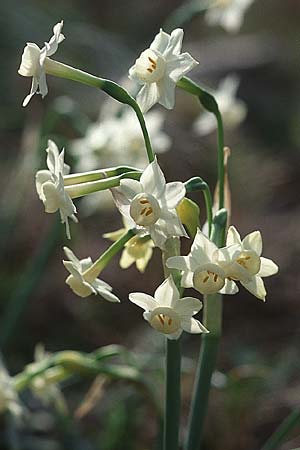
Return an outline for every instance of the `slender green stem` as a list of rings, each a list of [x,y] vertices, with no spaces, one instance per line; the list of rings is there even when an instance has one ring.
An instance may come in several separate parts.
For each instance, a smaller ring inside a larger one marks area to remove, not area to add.
[[[177,450],[179,447],[179,435],[180,413],[180,405],[181,401],[180,396],[180,377],[181,371],[180,344],[180,340],[171,340],[166,337],[166,393],[165,397],[164,438],[163,436],[164,441],[163,450]]]
[[[124,246],[135,234],[135,230],[132,229],[127,231],[116,241],[96,260],[91,267],[84,272],[83,275],[86,280],[94,280],[106,266],[112,258],[114,256],[121,250]]]
[[[121,175],[88,182],[65,186],[65,190],[69,195],[72,199],[81,197],[97,192],[105,190],[114,188],[119,186],[122,179],[127,178],[139,180],[141,176],[141,172],[128,172]]]
[[[275,432],[271,436],[264,445],[261,450],[274,450],[279,447],[279,446],[295,426],[300,423],[300,409],[298,408],[289,414],[289,416],[283,421]]]
[[[94,76],[90,74],[57,61],[55,61],[49,58],[46,58],[44,65],[45,72],[51,75],[67,79],[85,84],[89,86],[95,87],[100,89],[121,103],[126,104],[133,108],[139,121],[143,135],[148,158],[150,163],[154,160],[154,154],[152,148],[151,143],[143,115],[135,99],[122,87],[113,81]]]
[[[224,133],[223,126],[222,117],[219,110],[217,102],[213,96],[187,77],[183,77],[177,84],[178,87],[193,95],[197,96],[202,105],[208,112],[212,113],[215,117],[217,122],[218,134],[218,172],[219,194],[219,209],[224,208],[224,177],[225,173],[224,168]]]
[[[164,424],[163,435],[163,450],[178,450],[179,448],[180,411],[181,399],[181,388],[180,384],[181,378],[181,357],[180,340],[171,340],[166,337],[166,367],[165,386],[166,384],[165,395]],[[181,291],[180,284],[180,271],[167,268],[166,263],[167,259],[172,256],[176,256],[180,254],[180,241],[178,237],[168,238],[165,244],[165,249],[162,255],[164,274],[166,278],[171,275],[179,291]]]
[[[199,191],[197,190],[203,191],[204,199],[205,199],[206,211],[207,218],[209,230],[209,236],[211,235],[212,227],[213,216],[212,205],[212,197],[209,186],[208,185],[201,177],[194,177],[186,182],[185,185],[187,193],[188,192]]]
[[[107,178],[116,176],[121,175],[128,172],[136,172],[140,171],[137,168],[125,166],[121,166],[117,167],[109,168],[85,172],[81,173],[77,173],[64,176],[64,185],[67,186],[82,183],[101,180]]]

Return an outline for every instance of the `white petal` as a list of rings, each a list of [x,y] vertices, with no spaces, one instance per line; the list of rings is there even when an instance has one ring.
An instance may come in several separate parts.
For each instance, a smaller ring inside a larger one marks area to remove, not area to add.
[[[184,34],[183,30],[179,28],[173,30],[170,36],[170,39],[167,47],[164,53],[164,58],[168,58],[172,55],[179,55],[181,51],[182,46],[182,42]]]
[[[156,157],[155,160],[147,166],[141,177],[140,182],[144,191],[145,192],[154,196],[158,199],[164,192],[166,187],[166,183],[164,175],[158,164]]]
[[[226,279],[224,287],[219,291],[222,294],[231,295],[236,294],[239,290],[237,285],[234,281]]]
[[[120,188],[121,192],[125,195],[128,200],[132,200],[136,195],[142,192],[142,187],[140,182],[136,180],[130,179],[122,179],[120,183]]]
[[[47,154],[47,158],[46,163],[47,161],[47,166],[52,174],[58,176],[59,155],[59,151],[57,146],[54,141],[53,141],[49,139],[47,145],[48,145],[46,150]]]
[[[199,300],[195,298],[191,297],[185,297],[178,300],[174,308],[177,313],[181,316],[192,316],[199,312],[202,308],[202,302]]]
[[[96,290],[98,294],[104,298],[106,300],[114,303],[118,303],[120,302],[119,298],[108,290],[104,288],[99,284],[99,287],[97,281],[101,281],[103,280],[98,280],[96,279],[94,283],[93,281],[93,286]]]
[[[170,77],[166,76],[165,75],[157,84],[158,93],[159,99],[159,103],[163,106],[168,109],[173,109],[175,105],[175,94],[176,84]]]
[[[152,226],[150,227],[149,228],[149,233],[153,242],[155,246],[160,248],[160,249],[164,250],[164,246],[168,236],[166,234],[163,230],[158,227]]]
[[[168,209],[172,209],[176,208],[182,199],[184,198],[186,191],[184,184],[181,182],[172,182],[166,184],[166,188],[164,197],[166,198],[166,205]]]
[[[36,182],[36,189],[40,200],[44,201],[44,196],[42,190],[42,185],[46,182],[50,180],[51,180],[51,174],[49,170],[39,170],[36,174],[35,180]]]
[[[38,89],[39,84],[38,77],[37,79],[34,75],[32,78],[32,82],[30,92],[25,98],[22,104],[23,107],[26,107],[33,96],[37,91]]]
[[[256,252],[258,256],[260,256],[262,252],[262,240],[261,233],[258,231],[254,231],[246,236],[243,240],[242,243],[244,249],[249,250]]]
[[[234,226],[230,226],[228,230],[227,236],[226,245],[227,246],[235,244],[240,244],[240,246],[242,242],[240,236],[240,235]]]
[[[74,275],[70,275],[66,280],[66,284],[68,284],[73,291],[75,293],[79,296],[84,298],[87,297],[92,294],[96,294],[97,293],[95,289],[88,283],[83,280],[77,279],[79,278],[72,276]]]
[[[182,53],[181,55],[168,61],[167,64],[167,73],[170,78],[176,83],[185,75],[191,70],[198,65],[198,62],[188,53]]]
[[[182,273],[181,282],[181,286],[185,288],[189,288],[193,287],[193,277],[194,273],[190,271],[185,271]]]
[[[170,39],[170,35],[165,32],[161,29],[160,30],[160,31],[155,37],[153,41],[150,46],[150,49],[153,50],[157,51],[162,54],[163,54],[167,47],[169,43]]]
[[[205,236],[200,229],[198,229],[191,248],[191,256],[196,260],[198,265],[203,265],[207,263],[211,262],[213,256],[218,249],[216,245]]]
[[[50,40],[49,43],[45,43],[47,50],[47,56],[51,56],[57,51],[58,45],[61,42],[65,39],[64,35],[61,32],[63,25],[63,21],[62,21],[58,23],[53,27],[53,35]]]
[[[121,256],[119,264],[122,269],[126,269],[130,267],[135,261],[135,258],[131,256],[126,248],[124,248],[124,249]]]
[[[246,281],[241,281],[241,284],[251,293],[258,298],[264,301],[265,301],[266,292],[265,288],[264,283],[261,277],[257,276],[253,276],[249,281],[245,282]]]
[[[42,99],[43,98],[47,95],[48,91],[47,83],[46,80],[46,76],[45,72],[42,71],[39,78],[39,89],[38,93],[42,95]]]
[[[73,277],[78,278],[80,280],[82,280],[82,277],[80,272],[75,264],[70,261],[64,261],[63,259],[63,263],[66,269],[70,272]]]
[[[193,318],[185,318],[181,320],[181,325],[184,331],[194,334],[203,333],[207,333],[209,332],[204,325],[201,324],[201,322]]]
[[[277,265],[271,260],[263,257],[260,258],[261,264],[261,266],[258,276],[263,277],[265,277],[273,275],[277,273],[279,269]]]
[[[228,246],[218,249],[216,256],[218,261],[227,262],[232,262],[232,261],[239,252],[240,254],[241,248],[239,244],[235,244],[233,245]]]
[[[156,83],[146,83],[141,89],[137,95],[136,100],[140,107],[142,112],[145,113],[155,104],[158,102],[160,93],[159,95],[158,87]]]
[[[42,187],[42,192],[45,198],[44,203],[45,207],[45,211],[48,213],[55,213],[60,207],[60,198],[56,187],[53,182],[49,181],[45,183],[44,183]]]
[[[133,293],[129,294],[129,300],[146,311],[151,311],[158,306],[158,304],[156,300],[151,296],[147,294],[138,292]]]
[[[173,280],[172,276],[169,276],[156,290],[154,294],[155,299],[159,305],[160,306],[165,306],[172,307],[175,302],[179,299],[179,293],[177,289]]]
[[[85,272],[86,270],[90,268],[92,264],[92,260],[91,257],[86,257],[88,258],[85,258],[81,260],[80,261],[81,273]]]
[[[74,265],[80,269],[80,261],[75,255],[67,246],[63,247],[64,252],[67,257]]]

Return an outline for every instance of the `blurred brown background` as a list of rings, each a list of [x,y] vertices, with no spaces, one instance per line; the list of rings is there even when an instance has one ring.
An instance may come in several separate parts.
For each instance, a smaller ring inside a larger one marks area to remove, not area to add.
[[[37,169],[45,165],[45,146],[49,136],[66,149],[66,161],[72,165],[67,145],[74,139],[83,136],[90,121],[96,120],[105,97],[101,92],[65,80],[48,77],[49,94],[43,101],[36,95],[26,109],[20,107],[31,82],[18,76],[17,71],[25,41],[43,43],[50,35],[52,26],[63,18],[65,39],[54,58],[94,74],[117,80],[124,76],[140,52],[146,48],[171,12],[184,1],[149,2],[142,0],[111,1],[55,0],[34,1],[6,0],[0,4],[1,100],[0,230],[1,310],[0,338],[2,354],[11,373],[16,373],[32,360],[35,343],[42,342],[51,353],[68,348],[87,351],[112,343],[121,343],[136,351],[141,358],[154,350],[155,356],[146,368],[162,381],[163,339],[154,334],[142,318],[140,310],[128,302],[128,292],[139,290],[152,293],[162,278],[159,251],[155,253],[145,273],[141,276],[134,267],[122,272],[116,258],[103,275],[123,301],[119,306],[95,298],[80,300],[65,285],[66,272],[62,265],[62,248],[66,243],[63,226],[55,223],[58,218],[45,213],[35,191],[34,176]],[[300,49],[299,42],[300,2],[296,0],[256,0],[247,13],[240,33],[231,36],[219,27],[208,27],[200,14],[185,25],[184,50],[189,51],[200,63],[190,77],[213,89],[227,73],[237,73],[242,80],[237,95],[247,103],[248,115],[243,124],[233,131],[225,130],[225,142],[232,150],[229,167],[232,202],[232,222],[243,235],[255,229],[261,230],[264,238],[264,255],[275,260],[281,269],[279,275],[266,280],[268,294],[266,305],[242,290],[237,296],[224,298],[224,333],[212,395],[204,449],[210,450],[257,450],[287,414],[300,403],[299,352],[299,316],[300,310],[299,241]],[[45,427],[32,426],[23,440],[21,449],[155,449],[155,418],[131,387],[121,385],[109,386],[99,404],[81,419],[72,415],[90,386],[85,382],[65,390],[71,413],[63,425],[54,420],[52,412],[35,403],[33,408],[46,415]],[[159,158],[168,180],[184,180],[200,174],[213,188],[216,180],[216,134],[199,138],[191,128],[199,108],[197,102],[186,94],[178,91],[175,109],[166,114],[165,129],[173,141],[171,150]],[[73,226],[71,247],[78,256],[96,258],[108,245],[102,234],[122,227],[119,212],[100,209],[91,216],[81,216],[81,205],[78,201],[79,225]],[[200,338],[184,335],[184,406],[187,413]],[[279,449],[290,450],[300,446],[299,427]],[[14,448],[4,426],[0,435],[1,449]]]

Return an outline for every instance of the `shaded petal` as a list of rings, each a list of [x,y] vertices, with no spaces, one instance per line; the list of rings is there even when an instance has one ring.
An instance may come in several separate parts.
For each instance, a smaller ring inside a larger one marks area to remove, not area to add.
[[[256,275],[257,276],[253,276],[250,280],[246,281],[241,281],[241,284],[251,293],[258,298],[264,301],[265,301],[266,292],[264,284],[262,278]]]
[[[132,200],[136,195],[142,192],[142,187],[140,182],[136,180],[130,179],[124,179],[120,181],[120,188],[121,192],[125,195],[128,200]]]
[[[182,273],[181,280],[181,286],[185,288],[189,288],[193,287],[193,272],[189,271],[185,271]]]
[[[166,335],[165,333],[164,336],[165,336],[169,339],[172,340],[177,340],[181,335],[183,330],[181,329],[178,330],[178,331],[174,333],[168,334]]]
[[[159,104],[160,104],[165,107],[165,108],[170,109],[174,108],[175,104],[175,92],[176,84],[170,77],[166,76],[165,76],[157,83],[157,87],[159,100]]]
[[[146,83],[141,89],[137,95],[136,100],[140,107],[142,112],[145,113],[155,104],[157,103],[160,97],[160,95],[157,84],[155,83]]]
[[[41,94],[42,98],[43,98],[47,95],[48,91],[47,83],[46,79],[46,75],[44,71],[42,71],[39,78],[39,89],[38,93]]]
[[[36,184],[36,189],[40,200],[44,201],[44,196],[42,190],[42,185],[46,182],[50,180],[51,180],[51,172],[48,170],[39,170],[36,174],[35,180]]]
[[[164,53],[167,48],[170,41],[170,35],[165,32],[161,29],[160,30],[160,31],[155,37],[153,41],[150,46],[150,49],[153,50],[157,51],[162,54]]]
[[[198,299],[191,297],[185,297],[178,300],[174,308],[177,313],[181,316],[188,316],[190,317],[194,315],[199,312],[202,308],[202,302]]]
[[[213,256],[218,249],[216,245],[205,236],[200,229],[198,229],[192,245],[190,254],[194,258],[198,265],[203,265],[207,263],[211,262]]]
[[[51,56],[57,51],[58,45],[61,42],[65,39],[65,36],[61,33],[63,26],[63,21],[62,21],[58,23],[53,27],[53,35],[49,41],[49,43],[45,43],[47,56]]]
[[[84,298],[87,297],[92,294],[96,294],[97,293],[93,286],[83,280],[73,276],[74,275],[70,275],[66,280],[66,284],[68,284],[73,291],[73,292],[79,296]]]
[[[261,265],[259,273],[257,275],[261,277],[265,277],[273,275],[277,273],[279,269],[277,265],[270,259],[269,259],[262,257],[260,258],[261,264]]]
[[[179,299],[179,293],[173,280],[172,276],[169,276],[156,290],[154,294],[155,299],[159,305],[159,306],[163,306],[172,307],[176,301],[177,300]]]
[[[181,325],[184,331],[194,334],[203,333],[209,333],[209,332],[203,324],[199,321],[193,318],[185,318],[181,320]]]
[[[151,311],[157,307],[158,303],[155,298],[147,294],[138,292],[133,293],[129,294],[129,300],[146,311]]]
[[[226,246],[229,246],[235,244],[239,244],[241,245],[242,243],[240,235],[234,226],[230,226],[227,233]]]
[[[26,107],[33,96],[37,91],[38,89],[39,84],[39,80],[37,77],[33,76],[32,78],[32,82],[30,92],[25,98],[22,104],[23,107]]]
[[[64,252],[68,259],[80,269],[80,261],[75,255],[67,246],[63,247]]]
[[[45,211],[48,213],[55,213],[60,207],[60,198],[59,194],[55,185],[52,181],[47,181],[49,182],[44,183],[42,187],[42,192],[45,198],[44,201]]]
[[[172,55],[179,55],[181,51],[182,46],[182,42],[184,34],[184,33],[183,29],[178,28],[174,30],[173,30],[170,36],[169,42],[167,47],[164,53],[164,57],[167,59]]]
[[[128,268],[135,262],[135,258],[129,254],[127,249],[125,247],[124,249],[121,256],[119,264],[122,269],[126,269]]]
[[[260,256],[262,252],[262,240],[261,233],[258,231],[254,231],[246,236],[243,240],[242,243],[244,249],[249,250],[256,252],[258,256]]]
[[[155,158],[154,161],[147,166],[140,179],[140,183],[144,191],[145,192],[154,196],[158,198],[164,193],[166,186],[166,181],[163,173],[157,161],[157,158]]]
[[[47,166],[52,174],[58,176],[59,158],[59,151],[57,146],[54,141],[53,141],[49,139],[47,144],[46,153],[47,151],[47,156],[46,163],[47,161]]]
[[[170,78],[176,83],[185,75],[191,70],[199,64],[189,53],[182,53],[182,54],[175,58],[173,58],[167,62],[167,73]]]
[[[167,236],[164,231],[159,227],[158,227],[153,226],[149,227],[149,233],[153,242],[155,246],[160,248],[160,249],[164,250],[164,245],[166,241],[167,237]]]
[[[142,273],[145,271],[146,267],[152,256],[153,252],[153,248],[149,246],[145,252],[145,254],[142,258],[138,258],[136,261],[136,266],[138,270]],[[151,241],[151,243],[153,247],[153,243]]]
[[[98,294],[104,298],[106,300],[115,303],[120,302],[119,298],[111,292],[100,285],[98,287],[97,283],[98,285],[97,281],[103,281],[101,280],[96,279],[94,283],[93,281],[93,286],[96,290]]]
[[[237,285],[234,281],[226,279],[224,287],[219,291],[222,294],[231,295],[236,294],[239,290]]]
[[[165,196],[166,200],[166,204],[169,209],[173,209],[177,207],[180,202],[184,197],[186,193],[185,185],[181,182],[172,182],[166,184]]]
[[[63,259],[63,264],[68,271],[72,275],[80,280],[82,280],[82,277],[80,272],[75,264],[70,261],[64,261]]]
[[[175,256],[167,259],[166,264],[166,265],[168,268],[172,268],[180,270],[194,270],[194,266],[192,269],[191,264],[191,260],[190,256]]]

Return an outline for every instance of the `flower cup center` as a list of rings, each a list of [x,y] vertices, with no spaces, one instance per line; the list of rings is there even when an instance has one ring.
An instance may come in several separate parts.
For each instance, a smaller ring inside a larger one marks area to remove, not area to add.
[[[223,270],[217,266],[213,264],[209,264],[205,267],[203,267],[195,271],[193,278],[193,284],[196,290],[203,294],[210,294],[215,293],[222,289],[225,283],[225,278]]]
[[[157,200],[151,194],[142,193],[135,196],[132,201],[130,207],[130,214],[133,219],[137,225],[144,226],[149,226],[154,224],[158,219],[160,215],[160,207]]]
[[[150,49],[148,49],[141,53],[140,57],[136,61],[135,66],[135,70],[136,74],[143,82],[150,83],[159,81],[163,77],[165,73],[166,64],[165,60],[162,56]]]
[[[260,269],[261,264],[260,257],[254,252],[249,250],[245,250],[241,252],[240,253],[236,259],[236,262],[249,272],[252,276],[258,273]]]
[[[180,328],[180,319],[178,315],[172,308],[164,307],[160,307],[153,310],[151,316],[149,320],[150,325],[156,330],[162,333],[167,334],[171,334],[177,332]]]

